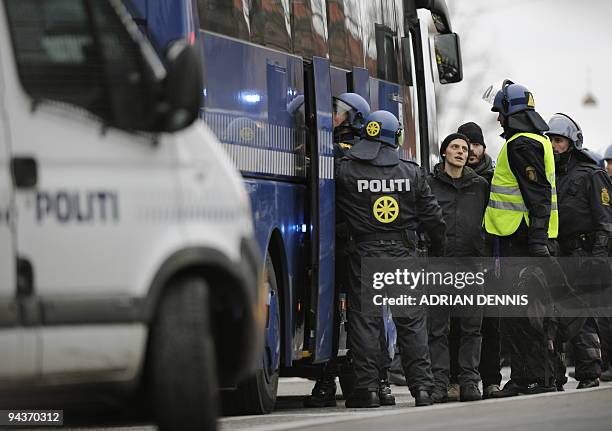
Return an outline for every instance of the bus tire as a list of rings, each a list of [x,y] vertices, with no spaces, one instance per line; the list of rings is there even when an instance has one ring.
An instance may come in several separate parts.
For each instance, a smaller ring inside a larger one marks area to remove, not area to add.
[[[266,324],[265,346],[261,362],[262,366],[254,374],[238,385],[236,389],[222,392],[223,414],[239,415],[244,414],[266,414],[272,411],[276,403],[280,365],[281,333],[281,324],[280,313],[281,307],[275,268],[269,253],[266,260],[264,279],[268,286],[269,300],[268,318]]]
[[[164,293],[160,302],[157,315],[151,330],[151,366],[152,400],[157,422],[160,430],[216,430],[216,422],[218,393],[215,357],[215,347],[210,331],[208,296],[208,287],[203,279],[193,276],[185,276],[174,280]]]

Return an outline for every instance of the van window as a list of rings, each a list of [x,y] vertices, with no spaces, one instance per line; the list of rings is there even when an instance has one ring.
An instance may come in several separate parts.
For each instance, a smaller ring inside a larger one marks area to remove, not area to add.
[[[103,117],[108,115],[109,105],[105,95],[101,62],[95,42],[91,24],[84,1],[72,0],[7,0],[5,2],[20,79],[26,92],[35,100],[45,99],[64,102],[79,106]]]
[[[139,49],[108,2],[104,1],[87,2],[83,0],[6,0],[6,7],[20,79],[25,90],[34,100],[51,100],[75,105],[116,124],[121,124],[111,117],[127,102],[121,98],[142,96],[146,90],[139,63],[140,56]]]

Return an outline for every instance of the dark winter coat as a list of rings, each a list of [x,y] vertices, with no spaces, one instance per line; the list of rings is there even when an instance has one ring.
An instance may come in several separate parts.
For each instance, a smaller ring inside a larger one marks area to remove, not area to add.
[[[492,180],[494,171],[493,161],[489,155],[485,153],[483,158],[478,164],[469,167],[476,172],[475,173],[484,178],[490,185]]]
[[[453,179],[445,171],[443,162],[435,166],[434,171],[428,177],[427,181],[442,210],[444,220],[446,224],[446,256],[462,257],[485,256],[485,237],[482,222],[489,195],[489,185],[485,179],[475,173],[473,169],[465,167],[461,178]]]

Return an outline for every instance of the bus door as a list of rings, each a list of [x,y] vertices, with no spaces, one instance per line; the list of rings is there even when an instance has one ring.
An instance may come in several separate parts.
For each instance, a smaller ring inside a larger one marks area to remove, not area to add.
[[[313,363],[321,362],[331,357],[334,326],[334,298],[335,212],[335,193],[333,147],[332,98],[330,75],[330,62],[326,59],[313,57],[312,63],[305,63],[305,89],[310,148],[309,186],[310,190],[309,206],[310,226],[310,260],[312,264],[310,274],[310,292],[306,337],[308,350],[313,356]]]

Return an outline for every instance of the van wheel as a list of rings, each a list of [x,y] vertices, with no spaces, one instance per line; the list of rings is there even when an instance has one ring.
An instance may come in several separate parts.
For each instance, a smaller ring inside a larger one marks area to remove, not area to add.
[[[217,399],[218,395],[214,343],[210,333],[208,297],[208,287],[203,279],[192,276],[176,279],[166,290],[162,298],[155,321],[151,330],[151,374],[153,405],[160,430],[216,430]]]
[[[261,362],[261,368],[245,381],[238,385],[237,389],[222,392],[223,400],[223,410],[225,414],[266,414],[272,411],[276,403],[280,363],[281,341],[281,334],[280,303],[275,269],[271,257],[267,254],[264,278],[268,292],[268,301],[265,340],[265,344]]]

